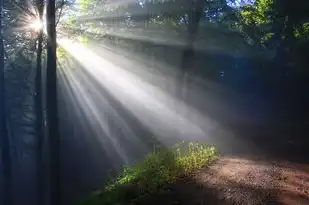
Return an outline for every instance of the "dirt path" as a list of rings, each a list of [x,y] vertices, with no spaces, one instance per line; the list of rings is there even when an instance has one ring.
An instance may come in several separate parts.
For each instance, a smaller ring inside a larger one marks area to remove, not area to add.
[[[298,164],[285,161],[277,161],[264,159],[260,159],[229,157],[223,157],[216,163],[198,173],[194,182],[204,187],[198,191],[192,192],[195,201],[197,202],[191,204],[228,204],[261,205],[273,205],[277,204],[284,205],[309,205],[309,165]],[[212,201],[209,203],[209,198]]]

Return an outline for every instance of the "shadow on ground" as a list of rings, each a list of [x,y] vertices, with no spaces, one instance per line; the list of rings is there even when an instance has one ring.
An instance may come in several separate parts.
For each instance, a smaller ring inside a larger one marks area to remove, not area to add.
[[[147,201],[140,204],[162,204],[201,205],[205,204],[220,205],[238,205],[242,204],[251,205],[292,205],[297,204],[301,205],[309,204],[309,166],[293,163],[286,161],[273,161],[265,159],[258,159],[232,158],[224,157],[216,163],[205,168],[190,178],[184,178],[181,182],[168,186],[165,194],[158,196],[154,196]]]

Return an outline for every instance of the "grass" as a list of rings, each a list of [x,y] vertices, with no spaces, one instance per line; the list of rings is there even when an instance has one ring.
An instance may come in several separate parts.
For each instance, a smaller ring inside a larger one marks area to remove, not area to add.
[[[192,176],[197,171],[211,162],[217,159],[219,156],[214,147],[203,144],[195,143],[180,143],[171,148],[167,149],[165,148],[159,149],[150,154],[142,161],[131,167],[126,167],[118,177],[107,184],[100,190],[93,193],[81,201],[79,205],[114,205],[131,204],[129,205],[142,204],[149,199],[159,195],[163,195],[167,190],[168,185],[174,184],[185,177]]]

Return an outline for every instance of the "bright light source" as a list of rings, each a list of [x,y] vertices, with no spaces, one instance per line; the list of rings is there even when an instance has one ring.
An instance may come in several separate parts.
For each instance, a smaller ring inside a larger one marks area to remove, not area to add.
[[[30,23],[30,28],[36,31],[38,31],[43,28],[43,22],[42,22],[39,20],[35,20],[34,22]]]

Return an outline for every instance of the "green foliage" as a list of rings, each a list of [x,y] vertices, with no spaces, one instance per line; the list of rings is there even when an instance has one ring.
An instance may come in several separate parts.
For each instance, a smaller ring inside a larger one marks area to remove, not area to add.
[[[261,42],[264,43],[271,39],[273,37],[274,33],[270,32],[268,33],[267,33],[263,36],[262,37]]]
[[[67,51],[61,47],[58,46],[57,49],[57,58],[59,59],[67,57],[69,55]]]
[[[250,5],[246,5],[248,6],[243,7],[243,9],[239,12],[242,22],[247,25],[254,24],[256,24],[259,20],[259,15],[257,11],[254,6]]]
[[[295,29],[294,34],[297,39],[301,39],[299,38],[305,39],[309,39],[309,22],[307,22],[303,24],[299,27],[301,28]]]
[[[80,36],[78,37],[78,41],[79,41],[84,44],[87,45],[88,43],[88,37],[86,36]]]
[[[73,26],[73,25],[75,22],[75,18],[71,17],[66,20],[66,24],[69,26]]]
[[[240,14],[244,21],[245,22],[249,24],[249,23],[260,24],[264,24],[269,22],[270,20],[270,15],[271,15],[274,2],[273,0],[259,0],[253,5],[245,5],[240,12]]]
[[[93,0],[80,0],[80,8],[84,10],[91,8],[89,7],[95,2]]]
[[[164,187],[169,184],[175,183],[183,177],[192,175],[195,172],[204,166],[218,158],[218,154],[213,146],[203,145],[205,144],[193,143],[186,144],[181,142],[170,149],[160,149],[150,154],[142,161],[131,167],[127,167],[123,169],[122,174],[109,184],[105,186],[98,192],[94,193],[89,197],[88,197],[79,204],[84,205],[92,205],[133,204],[137,203],[141,200],[154,195],[159,194],[164,192]]]
[[[242,28],[242,32],[247,36],[257,45],[268,45],[269,41],[274,37],[274,30],[273,32],[274,25],[274,21],[276,14],[275,4],[274,0],[258,0],[253,4],[249,4],[242,7],[239,12],[239,24]],[[279,20],[277,17],[276,24]]]
[[[266,23],[270,20],[269,17],[271,13],[273,10],[274,0],[258,0],[256,4],[256,9],[259,15],[257,19],[259,23]]]

